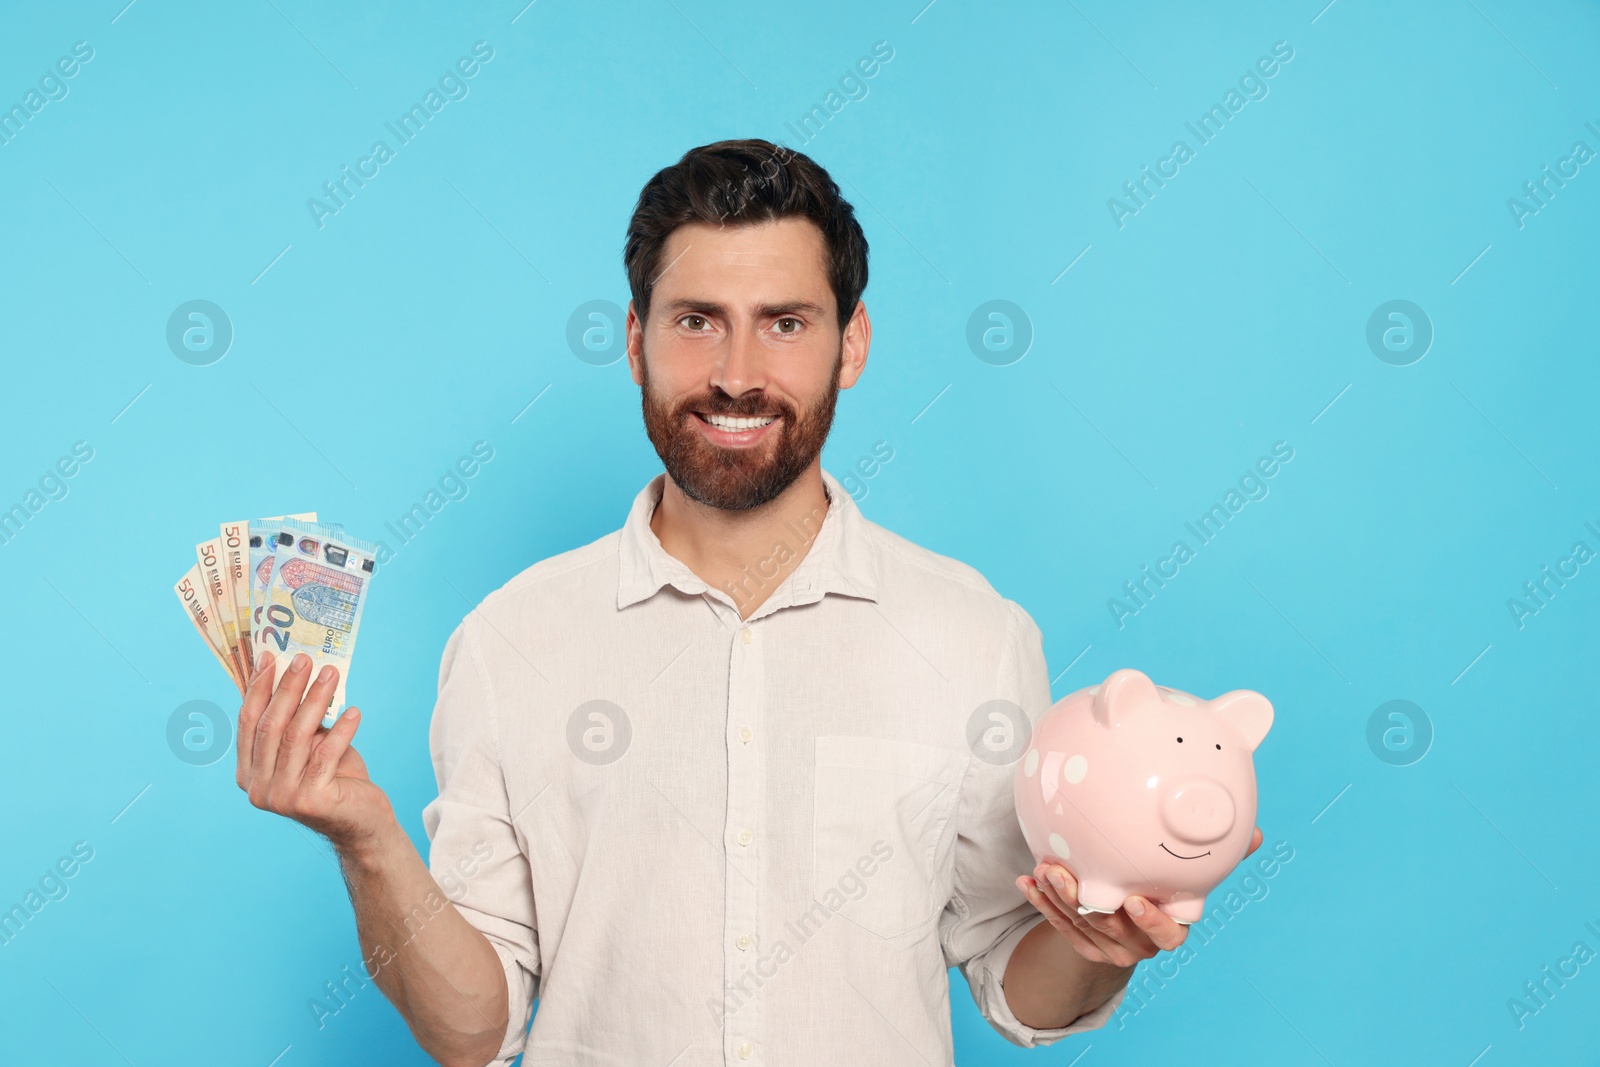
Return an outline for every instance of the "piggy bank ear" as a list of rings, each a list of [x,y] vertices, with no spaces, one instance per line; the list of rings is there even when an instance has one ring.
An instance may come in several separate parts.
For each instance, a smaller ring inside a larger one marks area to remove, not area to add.
[[[1137,669],[1121,669],[1116,671],[1102,684],[1093,704],[1093,713],[1100,725],[1111,726],[1137,706],[1146,702],[1159,700],[1159,695],[1150,679]]]
[[[1244,738],[1250,751],[1254,752],[1270,728],[1274,715],[1272,706],[1266,698],[1257,692],[1245,690],[1235,690],[1222,695],[1211,702],[1211,709],[1232,724]]]

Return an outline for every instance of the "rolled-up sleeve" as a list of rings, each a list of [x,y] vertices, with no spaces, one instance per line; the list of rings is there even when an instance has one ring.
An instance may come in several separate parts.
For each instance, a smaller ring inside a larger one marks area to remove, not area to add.
[[[437,697],[429,732],[430,752],[439,792],[421,814],[430,845],[428,868],[459,912],[487,938],[499,957],[506,978],[509,1000],[509,1019],[502,1046],[491,1067],[507,1067],[525,1047],[533,1003],[538,996],[541,965],[530,867],[514,827],[501,767],[494,691],[478,650],[469,615],[452,634],[442,656]]]
[[[1004,994],[1003,977],[1016,944],[1038,923],[1047,921],[1015,886],[1015,879],[1033,869],[1034,860],[1016,818],[1013,789],[1014,763],[996,765],[973,757],[960,799],[952,896],[940,917],[940,936],[946,964],[960,969],[983,1016],[1007,1040],[1022,1047],[1046,1046],[1067,1035],[1103,1027],[1125,996],[1125,986],[1100,1006],[1062,1027],[1042,1029],[1027,1026],[1015,1018]],[[1019,605],[1006,601],[1010,618],[994,697],[1019,704],[1032,724],[1051,706],[1050,685],[1038,627]]]

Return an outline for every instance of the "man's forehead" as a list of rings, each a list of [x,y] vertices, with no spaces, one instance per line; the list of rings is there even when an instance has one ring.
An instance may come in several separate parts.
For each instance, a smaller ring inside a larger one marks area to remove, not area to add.
[[[690,223],[676,228],[670,235],[663,249],[666,261],[757,267],[767,269],[788,266],[809,266],[808,257],[814,257],[819,264],[823,243],[821,233],[813,223],[804,219],[783,219],[735,226],[721,226],[703,223]],[[807,258],[797,257],[797,253],[807,253]]]
[[[817,297],[828,291],[823,238],[813,222],[803,219],[786,219],[734,227],[695,223],[675,228],[665,245],[656,291],[664,295],[677,295],[674,291],[699,290],[709,278],[757,280],[781,279],[788,290],[797,286],[817,290]]]

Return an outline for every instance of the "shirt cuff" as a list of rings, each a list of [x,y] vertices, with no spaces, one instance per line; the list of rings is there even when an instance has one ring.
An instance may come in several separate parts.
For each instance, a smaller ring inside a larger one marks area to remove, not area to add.
[[[1100,1006],[1079,1016],[1064,1027],[1048,1028],[1033,1028],[1021,1023],[1011,1011],[1001,982],[1010,959],[1018,943],[1038,924],[1047,921],[1041,914],[1035,921],[1022,923],[1000,939],[992,949],[984,955],[973,991],[981,1011],[994,1027],[1008,1040],[1021,1047],[1028,1048],[1048,1045],[1071,1034],[1097,1029],[1105,1025],[1120,1005],[1126,993],[1126,985],[1120,988]]]
[[[500,962],[506,978],[508,997],[508,1025],[497,1057],[485,1067],[510,1067],[516,1057],[524,1051],[532,1015],[535,982],[518,955],[495,937],[486,935]]]

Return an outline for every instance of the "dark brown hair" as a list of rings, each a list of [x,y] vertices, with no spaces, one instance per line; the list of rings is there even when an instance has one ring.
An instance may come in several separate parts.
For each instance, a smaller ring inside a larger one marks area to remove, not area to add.
[[[641,319],[646,316],[667,238],[678,226],[693,222],[740,225],[792,217],[808,218],[820,228],[825,242],[827,272],[836,300],[839,325],[843,330],[868,282],[868,245],[852,206],[841,197],[839,187],[824,169],[805,155],[760,139],[724,140],[689,150],[677,163],[656,173],[643,187],[628,227],[624,251],[624,262],[635,307]]]

